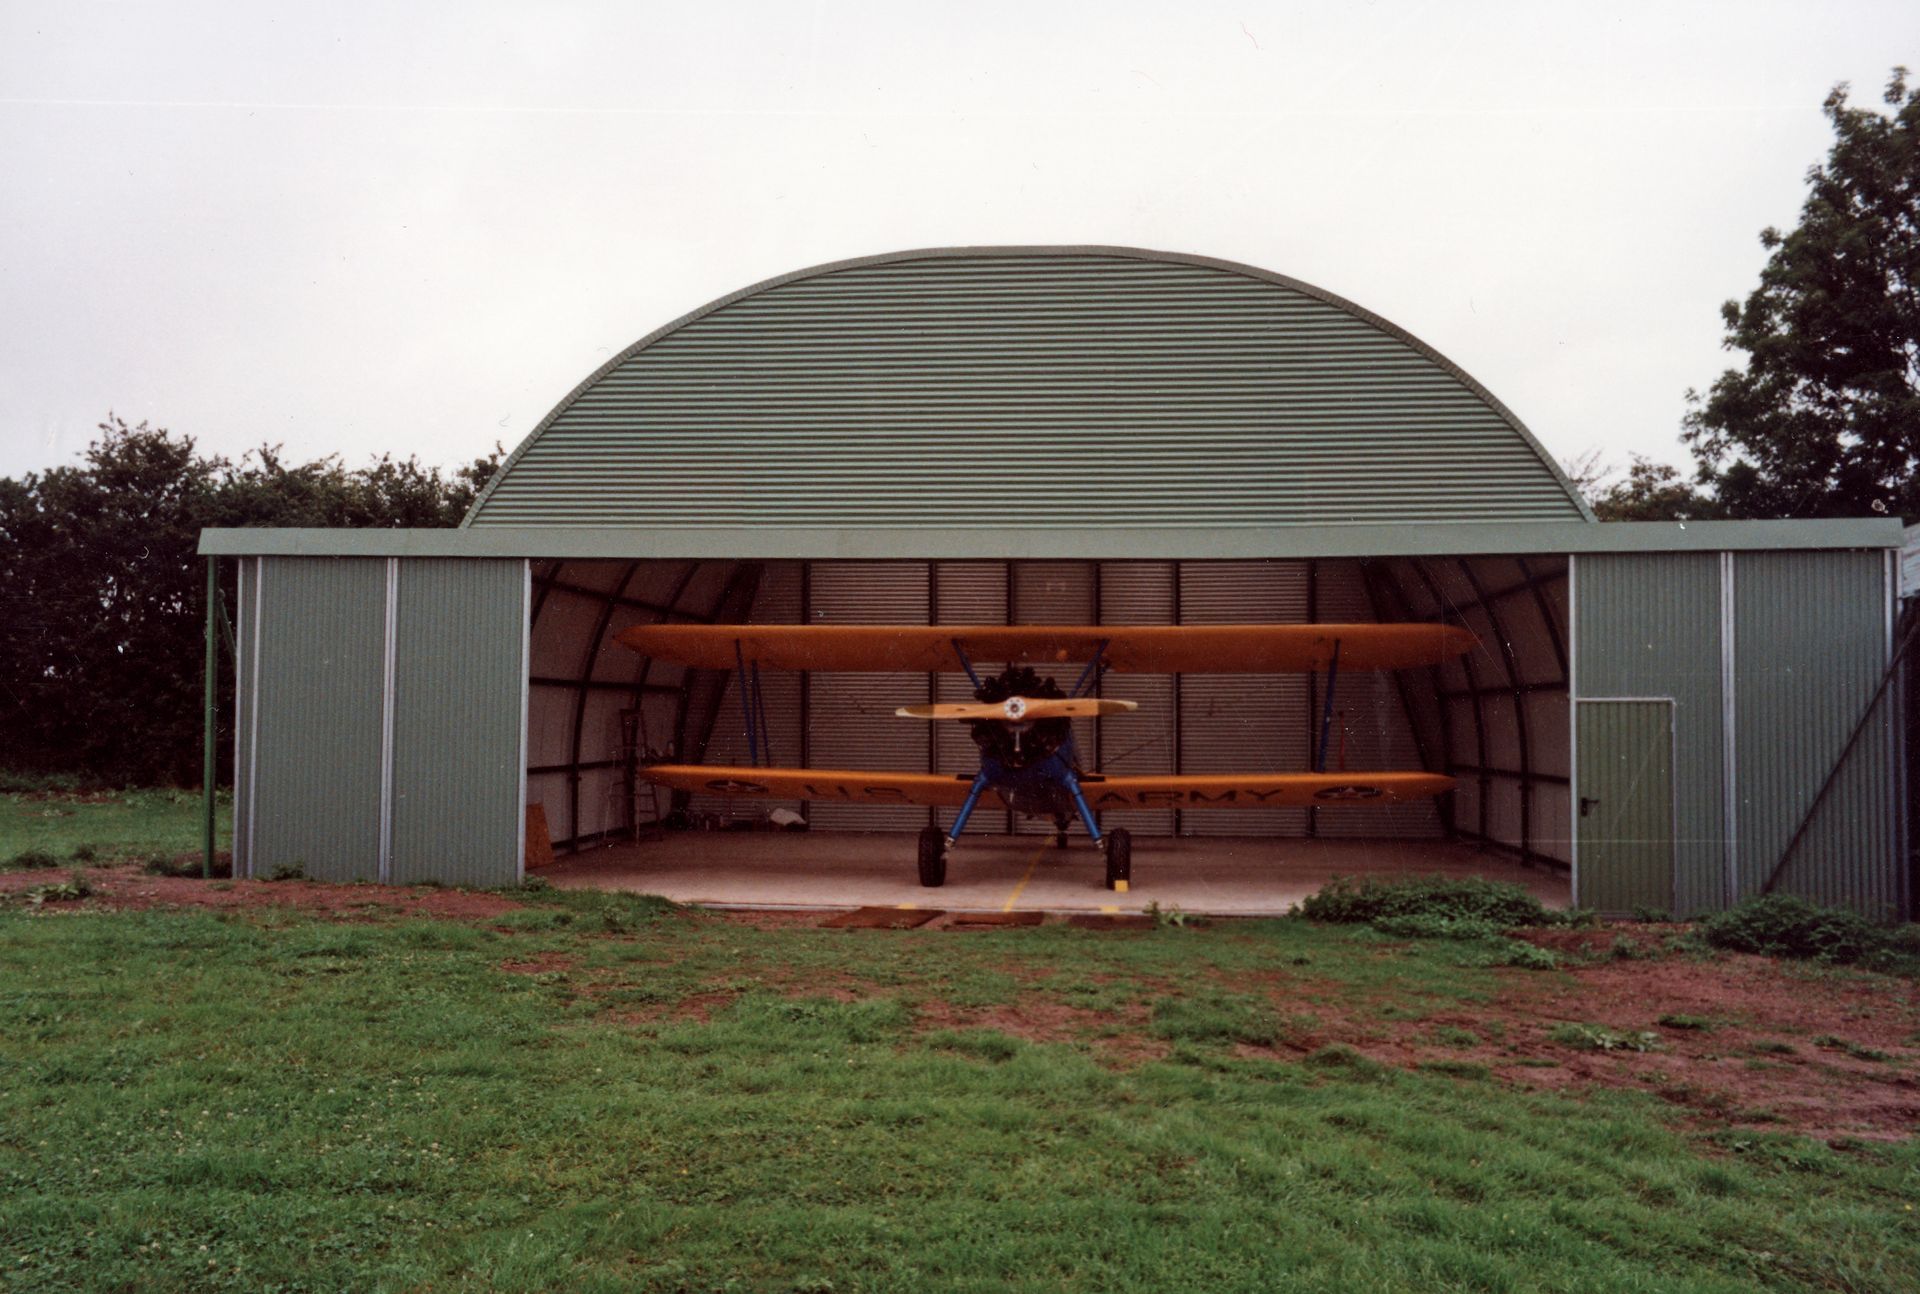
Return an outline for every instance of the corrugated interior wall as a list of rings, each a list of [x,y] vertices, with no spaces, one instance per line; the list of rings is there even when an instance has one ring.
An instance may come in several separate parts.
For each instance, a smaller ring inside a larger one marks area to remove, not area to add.
[[[1366,590],[1381,619],[1441,620],[1468,628],[1479,639],[1477,649],[1427,671],[1425,695],[1408,685],[1417,672],[1409,671],[1401,679],[1415,723],[1412,736],[1439,746],[1438,768],[1458,776],[1459,786],[1444,809],[1458,835],[1514,850],[1524,857],[1570,863],[1571,756],[1568,681],[1566,562],[1560,557],[1480,557],[1472,558],[1399,558],[1367,564]]]
[[[1371,583],[1386,576],[1358,561],[1223,562],[943,561],[939,562],[539,563],[535,567],[529,787],[558,843],[616,834],[666,815],[668,796],[626,782],[618,719],[623,710],[633,716],[643,754],[717,764],[750,762],[747,724],[734,671],[693,671],[644,659],[611,640],[621,624],[650,619],[772,623],[1094,623],[1125,624],[1372,621],[1379,605]],[[1300,676],[1108,674],[1100,693],[1141,702],[1137,712],[1074,726],[1082,761],[1111,773],[1297,771],[1310,767],[1320,720],[1321,684]],[[958,670],[934,675],[761,673],[761,698],[776,762],[799,766],[969,773],[978,766],[966,726],[899,719],[892,710],[903,703],[970,698],[971,686]],[[1327,764],[1356,770],[1436,767],[1444,747],[1437,735],[1422,739],[1408,715],[1431,686],[1431,670],[1399,675],[1348,671],[1338,684]],[[1112,813],[1107,821],[1146,834],[1311,834],[1435,838],[1444,833],[1440,805],[1427,801],[1403,805],[1277,810]],[[848,830],[913,829],[929,821],[928,810],[817,803],[793,806],[818,827]],[[677,806],[700,819],[761,815],[773,804],[694,795]],[[994,810],[977,815],[969,830],[1048,831],[1051,826]],[[983,675],[1004,662],[976,661]],[[1071,688],[1078,668],[1056,680]]]

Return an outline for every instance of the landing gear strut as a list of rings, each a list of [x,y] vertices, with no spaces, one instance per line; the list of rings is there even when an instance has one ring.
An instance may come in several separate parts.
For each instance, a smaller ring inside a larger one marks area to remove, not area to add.
[[[1120,884],[1130,884],[1131,860],[1131,844],[1130,833],[1124,828],[1115,828],[1108,832],[1105,839],[1106,869],[1105,887],[1110,890],[1118,888]]]
[[[1054,844],[1057,849],[1066,849],[1068,845],[1068,834],[1069,820],[1064,817],[1055,817],[1054,822],[1055,829]]]
[[[918,839],[918,870],[920,885],[929,888],[937,888],[944,884],[946,869],[947,837],[938,827],[928,826],[921,830]]]

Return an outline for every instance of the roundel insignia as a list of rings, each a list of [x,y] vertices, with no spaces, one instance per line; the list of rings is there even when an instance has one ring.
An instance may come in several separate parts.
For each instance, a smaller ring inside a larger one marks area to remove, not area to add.
[[[1315,792],[1315,798],[1321,800],[1357,800],[1377,798],[1383,793],[1379,787],[1361,785],[1329,786]]]
[[[725,794],[767,794],[769,789],[763,785],[752,782],[732,779],[714,779],[706,783],[707,789]]]

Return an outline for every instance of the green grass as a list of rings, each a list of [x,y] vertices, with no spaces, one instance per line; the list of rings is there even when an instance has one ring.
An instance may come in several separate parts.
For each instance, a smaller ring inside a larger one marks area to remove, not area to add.
[[[1376,1000],[1469,1013],[1508,977],[1451,940],[1387,946],[1378,935],[1288,921],[1118,936],[1053,927],[983,933],[760,930],[683,914],[657,900],[551,893],[486,924],[318,921],[283,910],[100,913],[9,905],[0,912],[0,1289],[493,1290],[1905,1290],[1920,1287],[1916,1145],[1843,1149],[1750,1131],[1712,1140],[1670,1124],[1668,1108],[1638,1094],[1554,1095],[1506,1088],[1471,1063],[1392,1069],[1344,1047],[1287,1050],[1295,1021],[1272,1003]],[[1019,1036],[1018,1010],[1046,1008],[1067,1021],[1048,1042]]]
[[[32,795],[16,793],[0,794],[0,868],[19,855],[40,851],[68,861],[76,850],[90,845],[102,861],[157,853],[172,854],[202,848],[203,803],[199,792],[173,789],[147,789],[82,795],[59,793]],[[227,849],[231,835],[231,795],[224,792],[219,797],[216,820],[218,848]]]

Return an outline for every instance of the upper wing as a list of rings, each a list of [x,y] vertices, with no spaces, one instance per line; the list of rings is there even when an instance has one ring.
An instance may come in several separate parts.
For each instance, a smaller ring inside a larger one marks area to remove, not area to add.
[[[1324,773],[1139,776],[1110,777],[1082,782],[1082,788],[1092,808],[1242,808],[1382,803],[1434,796],[1455,788],[1456,780],[1449,776],[1420,772],[1342,772]]]
[[[1115,671],[1165,673],[1274,673],[1324,669],[1332,661],[1337,643],[1341,669],[1400,669],[1437,663],[1472,649],[1477,641],[1465,628],[1429,623],[1381,624],[1269,624],[1177,626],[863,626],[665,624],[633,626],[618,635],[618,641],[647,655],[709,669],[731,669],[738,661],[794,670],[940,672],[958,669],[957,642],[974,661],[1043,664],[1091,661],[1104,642],[1106,667]]]
[[[692,792],[764,798],[957,807],[964,802],[970,788],[969,778],[931,774],[692,765],[651,765],[638,770],[647,782]]]

